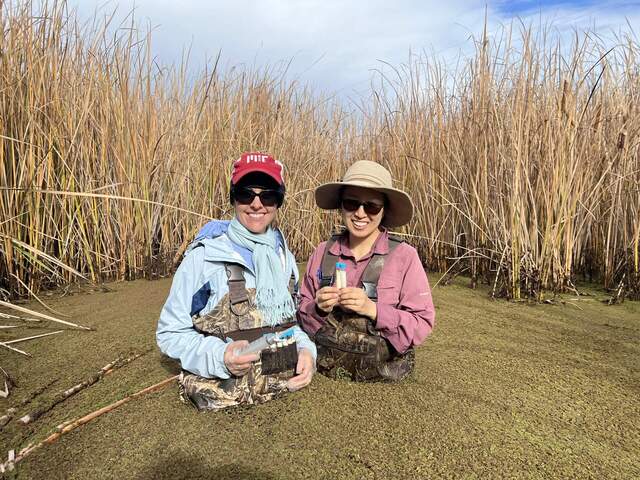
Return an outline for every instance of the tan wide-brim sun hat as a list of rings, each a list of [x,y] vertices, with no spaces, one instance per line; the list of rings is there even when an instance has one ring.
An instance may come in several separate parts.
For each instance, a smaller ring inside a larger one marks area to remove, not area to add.
[[[332,182],[323,184],[316,188],[315,193],[316,204],[322,209],[332,210],[341,208],[340,201],[340,192],[344,187],[353,186],[371,189],[386,195],[388,203],[384,210],[384,216],[381,224],[386,227],[396,227],[404,225],[411,220],[414,208],[411,200],[408,194],[401,190],[393,188],[391,173],[381,165],[373,161],[361,160],[352,164],[346,172],[341,182]]]

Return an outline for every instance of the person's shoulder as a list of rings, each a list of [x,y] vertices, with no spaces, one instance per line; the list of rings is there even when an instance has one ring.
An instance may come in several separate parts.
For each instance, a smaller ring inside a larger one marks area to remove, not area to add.
[[[329,241],[330,240],[323,240],[325,241],[321,241],[316,247],[315,250],[318,251],[324,251],[325,248]]]
[[[314,265],[319,265],[326,249],[327,241],[323,241],[317,245],[311,254],[307,261],[307,267]]]
[[[322,255],[324,255],[326,249],[329,242],[329,240],[325,240],[325,241],[320,242],[316,247],[313,253],[313,256]]]
[[[210,239],[225,235],[229,227],[230,221],[228,220],[223,220],[213,219],[202,226],[198,233],[196,235],[194,241],[196,241],[208,238]]]
[[[204,257],[204,245],[199,241],[193,241],[189,246],[185,252],[182,261],[182,263],[188,262],[193,263],[199,261],[203,261]]]
[[[408,264],[414,261],[419,261],[419,256],[417,250],[411,244],[406,241],[403,237],[391,234],[389,238],[397,243],[396,247],[392,253],[392,256],[396,258],[401,259],[407,264]]]

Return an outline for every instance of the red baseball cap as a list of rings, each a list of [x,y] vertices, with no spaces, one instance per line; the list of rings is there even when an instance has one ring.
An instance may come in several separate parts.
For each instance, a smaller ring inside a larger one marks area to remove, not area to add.
[[[260,172],[265,174],[274,179],[280,185],[285,185],[282,176],[283,166],[281,162],[275,159],[271,155],[258,152],[244,152],[239,159],[234,162],[231,179],[231,183],[235,185],[242,178],[246,175],[253,172]]]

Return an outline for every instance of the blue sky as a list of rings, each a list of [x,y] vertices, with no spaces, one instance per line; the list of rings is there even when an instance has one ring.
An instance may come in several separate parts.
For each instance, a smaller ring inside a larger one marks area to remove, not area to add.
[[[549,12],[555,10],[563,10],[567,11],[574,10],[578,11],[582,9],[607,10],[615,9],[628,11],[634,8],[636,9],[640,7],[640,1],[611,1],[585,0],[587,1],[571,0],[558,1],[550,0],[518,0],[514,1],[505,1],[487,2],[494,7],[497,11],[507,15],[518,15],[542,12]]]
[[[628,32],[627,21],[640,36],[640,1],[577,1],[523,0],[511,1],[438,0],[163,0],[69,0],[69,5],[77,8],[81,18],[89,19],[98,7],[103,15],[117,7],[119,19],[135,8],[135,18],[141,27],[152,26],[152,50],[162,64],[178,62],[186,49],[190,48],[191,68],[197,71],[221,51],[221,66],[227,70],[235,66],[256,68],[268,66],[275,67],[288,64],[288,77],[309,84],[318,91],[336,92],[341,96],[354,96],[367,91],[374,72],[380,70],[390,72],[389,64],[397,66],[407,61],[410,55],[426,52],[453,66],[460,54],[469,53],[473,48],[472,36],[481,36],[486,8],[489,32],[494,33],[517,17],[526,23],[552,25],[559,35],[570,35],[574,28],[597,30],[601,37],[613,41],[620,28]]]

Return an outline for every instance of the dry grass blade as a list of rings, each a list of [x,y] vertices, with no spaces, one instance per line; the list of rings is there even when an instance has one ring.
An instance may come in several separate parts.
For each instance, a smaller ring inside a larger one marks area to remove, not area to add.
[[[5,345],[7,345],[24,342],[25,341],[31,340],[44,337],[61,333],[63,333],[63,329],[58,331],[50,332],[42,334],[32,336],[28,337],[25,337],[4,342]]]
[[[37,317],[41,319],[47,320],[73,327],[84,330],[93,330],[89,327],[87,327],[63,320],[58,319],[45,314],[40,313],[32,310],[9,303],[10,302],[0,301],[0,306],[8,308]]]
[[[32,355],[28,353],[14,347],[12,347],[6,344],[7,343],[0,342],[0,346],[20,354],[24,355],[28,357],[32,357]]]
[[[11,274],[21,286],[25,288],[25,289],[30,295],[33,298],[41,305],[50,312],[56,315],[68,317],[68,315],[62,313],[57,311],[50,307],[40,299],[38,295],[37,295],[18,277],[15,274]]]

